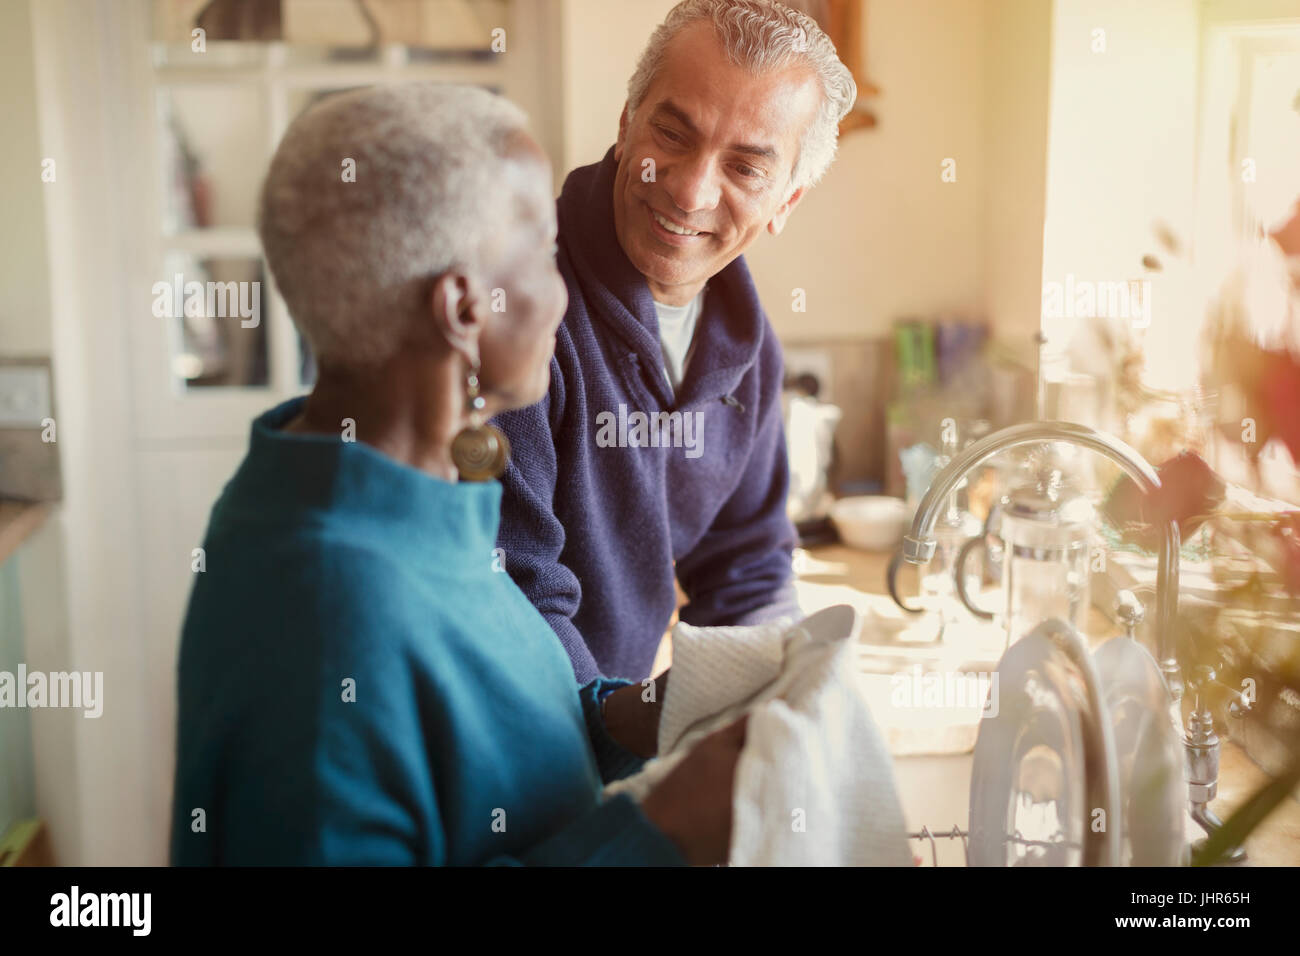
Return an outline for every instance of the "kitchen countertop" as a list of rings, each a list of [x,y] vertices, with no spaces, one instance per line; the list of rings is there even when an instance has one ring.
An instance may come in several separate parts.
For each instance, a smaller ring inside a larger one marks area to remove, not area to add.
[[[879,595],[887,595],[886,572],[890,557],[887,553],[865,552],[837,544],[812,547],[796,559],[801,601],[806,611],[815,610],[809,604],[859,603],[864,599],[878,600]],[[1252,865],[1271,866],[1300,866],[1300,794],[1299,790],[1276,808],[1248,839],[1246,846]],[[1225,739],[1221,745],[1219,791],[1212,808],[1220,818],[1226,818],[1269,778],[1236,743]],[[1090,643],[1095,646],[1120,633],[1104,614],[1091,607],[1086,625]],[[905,594],[916,594],[915,570],[905,567],[899,584]],[[1189,819],[1189,839],[1203,834]]]

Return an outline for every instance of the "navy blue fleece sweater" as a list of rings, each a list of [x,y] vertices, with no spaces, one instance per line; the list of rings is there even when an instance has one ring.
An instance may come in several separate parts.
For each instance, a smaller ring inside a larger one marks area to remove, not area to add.
[[[613,223],[614,158],[612,148],[600,163],[572,171],[558,200],[559,266],[568,287],[569,307],[558,333],[548,398],[536,406],[498,417],[514,449],[504,484],[503,517],[499,538],[509,572],[559,636],[581,684],[603,675],[638,680],[648,676],[660,638],[675,609],[674,571],[688,599],[680,618],[698,626],[749,623],[794,609],[790,557],[795,537],[786,513],[788,471],[780,403],[783,369],[781,348],[767,320],[742,257],[735,260],[708,281],[689,366],[676,397],[664,376],[656,313],[647,284],[620,247]],[[652,416],[676,412],[691,416],[672,422]]]

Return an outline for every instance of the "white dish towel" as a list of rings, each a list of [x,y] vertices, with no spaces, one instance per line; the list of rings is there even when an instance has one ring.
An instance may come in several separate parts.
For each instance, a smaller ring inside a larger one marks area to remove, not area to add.
[[[659,752],[638,774],[607,786],[606,796],[627,792],[640,801],[703,736],[749,712],[746,739],[735,773],[730,865],[909,866],[912,862],[888,751],[856,681],[855,646],[861,621],[853,607],[841,605],[823,610],[795,624],[779,623],[749,627],[700,628],[678,623],[673,632],[673,661],[660,719]]]

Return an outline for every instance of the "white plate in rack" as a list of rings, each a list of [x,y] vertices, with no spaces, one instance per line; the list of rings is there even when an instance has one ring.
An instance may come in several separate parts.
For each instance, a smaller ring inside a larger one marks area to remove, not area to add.
[[[1108,725],[1098,718],[1100,697],[1096,673],[1077,634],[1060,622],[1050,620],[1012,645],[1000,662],[991,692],[997,694],[996,711],[982,721],[973,757],[970,814],[970,866],[1053,866],[1110,865],[1118,844],[1105,817],[1095,811],[1111,807],[1114,752]]]
[[[970,815],[970,864],[976,866],[1110,866],[1119,860],[1121,817],[1114,741],[1096,666],[1079,632],[1059,620],[1045,621],[1010,647],[1000,663],[992,690],[998,702],[981,724],[973,758]]]
[[[1115,637],[1100,647],[1093,656],[1114,735],[1122,821],[1119,865],[1131,866],[1176,866],[1183,863],[1185,798],[1182,746],[1170,716],[1170,702],[1166,685],[1152,656],[1143,646],[1126,637]]]

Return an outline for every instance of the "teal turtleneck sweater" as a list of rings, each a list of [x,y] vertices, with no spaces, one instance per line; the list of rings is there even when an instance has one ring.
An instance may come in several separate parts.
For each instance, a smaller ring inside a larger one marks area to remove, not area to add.
[[[553,632],[506,574],[510,554],[494,556],[501,494],[500,484],[450,484],[394,461],[364,444],[278,431],[299,411],[300,399],[279,406],[254,422],[249,453],[213,509],[182,635],[179,668],[179,719],[171,849],[174,864],[682,864],[676,848],[626,796],[601,802],[601,782],[633,771],[640,763],[605,734],[597,702],[607,680],[576,688],[570,663]]]

